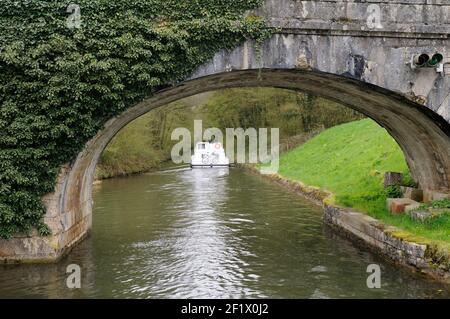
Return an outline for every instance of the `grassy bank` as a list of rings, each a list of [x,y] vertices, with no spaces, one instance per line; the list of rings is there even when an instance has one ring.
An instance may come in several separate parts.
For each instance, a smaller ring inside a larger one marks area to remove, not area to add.
[[[335,196],[335,203],[367,213],[373,217],[400,228],[408,232],[405,236],[416,236],[426,240],[440,241],[450,244],[450,215],[448,214],[424,223],[413,221],[408,215],[391,215],[386,208],[386,198],[383,187],[384,171],[395,171],[408,173],[408,168],[401,150],[394,140],[388,135],[386,131],[371,120],[365,119],[333,127],[323,132],[304,144],[281,156],[280,173],[283,177],[294,180],[332,192]]]

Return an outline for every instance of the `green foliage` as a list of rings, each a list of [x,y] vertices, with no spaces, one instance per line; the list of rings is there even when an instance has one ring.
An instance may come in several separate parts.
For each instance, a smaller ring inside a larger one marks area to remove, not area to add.
[[[409,170],[403,172],[401,184],[404,186],[410,187],[417,188],[418,186],[417,182],[414,180]]]
[[[269,88],[253,88],[251,89],[229,89],[203,94],[186,99],[160,109],[154,110],[143,116],[120,131],[107,147],[103,153],[96,172],[97,178],[105,178],[146,171],[159,167],[166,161],[170,159],[170,152],[176,141],[171,141],[170,136],[173,129],[177,127],[184,127],[193,130],[193,119],[203,119],[204,128],[211,127],[220,127],[224,132],[227,127],[259,128],[264,127],[279,127],[281,131],[282,150],[288,149],[300,144],[309,139],[316,130],[357,119],[362,116],[348,108],[329,101],[292,91]]]
[[[401,149],[387,132],[371,120],[365,119],[332,128],[323,132],[303,145],[281,156],[280,169],[280,174],[291,179],[301,181],[307,184],[331,191],[335,196],[337,204],[353,208],[364,212],[388,224],[396,226],[419,237],[442,242],[446,248],[450,242],[450,214],[444,214],[425,223],[420,223],[413,220],[407,214],[395,215],[389,213],[386,208],[386,200],[387,196],[383,188],[383,176],[386,171],[408,172],[408,168]],[[436,202],[434,206],[445,206],[449,204],[448,200]],[[394,189],[389,196],[398,195],[398,189]]]
[[[272,88],[243,88],[241,89],[227,89],[214,92],[211,97],[201,108],[208,126],[217,127],[221,129],[241,127],[245,129],[251,127],[257,128],[262,127],[275,127],[280,128],[280,136],[282,140],[300,134],[314,130],[320,127],[330,127],[357,119],[361,119],[362,115],[348,108],[333,102],[309,95],[292,91]]]
[[[441,200],[436,200],[431,202],[423,203],[416,209],[416,211],[421,210],[427,210],[431,208],[432,209],[444,210],[449,209],[449,212],[447,213],[450,213],[450,199],[445,199]]]
[[[404,171],[408,169],[404,156],[395,140],[383,129],[372,120],[366,119],[333,127],[323,132],[303,145],[283,155],[280,160],[280,174],[301,181],[309,185],[321,187],[332,191],[338,196],[378,196],[383,193],[383,176],[385,171]]]
[[[384,193],[386,198],[402,198],[403,196],[401,189],[399,185],[392,185],[385,188]]]
[[[76,0],[81,9],[82,26],[78,29],[69,29],[66,24],[68,0],[56,1],[30,0],[26,1],[2,0],[0,8],[0,236],[6,238],[17,232],[30,231],[33,226],[42,229],[41,219],[44,213],[41,196],[52,191],[60,166],[73,160],[84,144],[98,132],[106,121],[167,85],[182,80],[199,65],[207,61],[220,49],[232,49],[247,38],[261,39],[269,34],[262,19],[245,19],[245,12],[260,5],[261,0],[194,0],[190,1],[168,0]]]
[[[433,201],[430,206],[433,208],[439,209],[443,209],[450,208],[450,199],[445,199],[441,200]]]
[[[161,109],[157,109],[150,112],[134,121],[121,130],[108,145],[101,157],[96,172],[96,177],[101,179],[144,172],[154,168],[158,168],[162,166],[164,162],[169,160],[171,150],[176,141],[171,141],[171,132],[178,127],[184,127],[188,128],[193,125],[193,114],[187,105],[180,101]]]
[[[450,199],[445,199],[441,200],[437,200],[430,202],[432,203],[427,203],[423,205],[422,204],[423,208],[443,209],[450,209]]]

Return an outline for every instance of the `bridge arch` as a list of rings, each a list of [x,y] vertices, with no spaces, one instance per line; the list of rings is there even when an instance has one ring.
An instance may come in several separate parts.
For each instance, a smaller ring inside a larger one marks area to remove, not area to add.
[[[193,76],[185,81],[161,90],[151,97],[129,109],[119,116],[109,120],[104,127],[86,146],[73,162],[63,167],[54,193],[46,195],[43,200],[47,210],[44,220],[52,229],[53,235],[49,238],[29,238],[38,241],[39,252],[35,258],[56,259],[90,232],[92,221],[92,187],[96,165],[104,149],[115,135],[127,124],[151,110],[168,104],[183,98],[201,93],[225,88],[246,87],[271,87],[311,93],[340,103],[364,114],[374,120],[386,129],[402,148],[413,175],[424,189],[442,192],[450,192],[450,124],[440,115],[428,107],[412,100],[405,95],[366,81],[353,75],[351,69],[346,72],[334,73],[317,70],[301,55],[292,66],[288,58],[281,64],[277,57],[274,67],[268,67],[268,60],[256,59],[253,44],[247,43],[232,52],[221,52],[209,63],[199,68]],[[29,255],[29,246],[22,238],[14,238],[18,247]]]
[[[450,16],[450,5],[414,5],[416,21],[407,25],[389,12],[405,12],[406,3],[400,2],[383,1],[381,27],[370,31],[366,24],[368,3],[317,1],[266,0],[265,6],[256,12],[267,17],[269,25],[280,28],[280,32],[266,41],[259,50],[251,40],[232,51],[220,51],[207,63],[201,66],[188,78],[181,82],[168,84],[154,95],[107,122],[105,126],[85,147],[73,162],[65,165],[62,169],[54,192],[42,198],[47,210],[44,220],[54,233],[49,237],[16,237],[5,243],[0,240],[0,250],[8,253],[0,259],[15,260],[55,260],[67,251],[88,233],[92,224],[92,185],[95,167],[104,148],[119,130],[133,120],[153,109],[192,95],[224,88],[241,87],[273,87],[307,92],[330,99],[352,108],[375,120],[389,132],[402,148],[413,175],[424,189],[450,193],[450,26],[442,16]],[[438,52],[444,56],[444,73],[439,73],[434,69],[414,69],[410,67],[411,57],[425,52],[431,54]]]
[[[91,215],[92,190],[95,168],[102,152],[116,134],[126,125],[151,110],[193,95],[226,88],[249,87],[273,87],[309,93],[338,102],[359,112],[374,120],[388,131],[397,142],[403,151],[412,174],[424,190],[448,192],[450,188],[450,124],[437,114],[426,108],[409,100],[403,96],[373,85],[339,75],[295,69],[247,69],[214,74],[189,80],[171,88],[162,90],[152,97],[138,104],[118,117],[111,119],[97,136],[88,143],[84,151],[79,155],[70,169],[62,197],[62,214],[70,212],[75,215],[86,216]]]

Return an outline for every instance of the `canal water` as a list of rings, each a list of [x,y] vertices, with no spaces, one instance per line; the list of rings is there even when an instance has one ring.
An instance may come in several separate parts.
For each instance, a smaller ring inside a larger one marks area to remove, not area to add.
[[[450,298],[449,287],[432,282],[395,267],[376,256],[356,247],[323,225],[321,209],[300,197],[262,178],[237,169],[199,169],[155,173],[138,176],[108,180],[94,187],[93,234],[57,264],[0,266],[0,297],[75,298],[93,297],[102,298],[348,298]],[[78,264],[81,270],[81,289],[67,289],[66,269],[69,264]],[[367,288],[367,266],[377,263],[381,268],[381,289]]]

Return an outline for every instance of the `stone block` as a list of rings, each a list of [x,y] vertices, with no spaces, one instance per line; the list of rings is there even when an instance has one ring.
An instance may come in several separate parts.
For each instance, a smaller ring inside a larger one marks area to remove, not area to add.
[[[391,213],[396,214],[401,214],[405,212],[407,206],[416,207],[417,209],[420,205],[421,204],[417,202],[408,198],[395,198],[393,199],[388,199],[387,202],[387,208]]]
[[[384,176],[384,187],[386,188],[390,186],[399,185],[401,185],[403,174],[402,173],[392,172],[386,172]]]
[[[409,212],[419,209],[421,205],[421,203],[417,202],[411,204],[406,206],[405,208],[405,212]]]
[[[412,211],[411,210],[410,215],[413,220],[424,222],[425,220],[437,217],[446,212],[450,211],[450,209],[438,209],[429,208],[429,209]]]
[[[436,201],[437,200],[450,199],[450,194],[446,193],[439,192],[433,191],[428,191],[424,190],[423,193],[423,201],[426,202]]]
[[[428,210],[432,215],[434,217],[438,217],[443,214],[446,213],[450,212],[450,208],[429,208]]]
[[[423,190],[417,189],[418,188],[406,187],[401,187],[401,190],[404,198],[408,198],[418,202],[422,202],[423,200],[424,195],[423,194]]]

